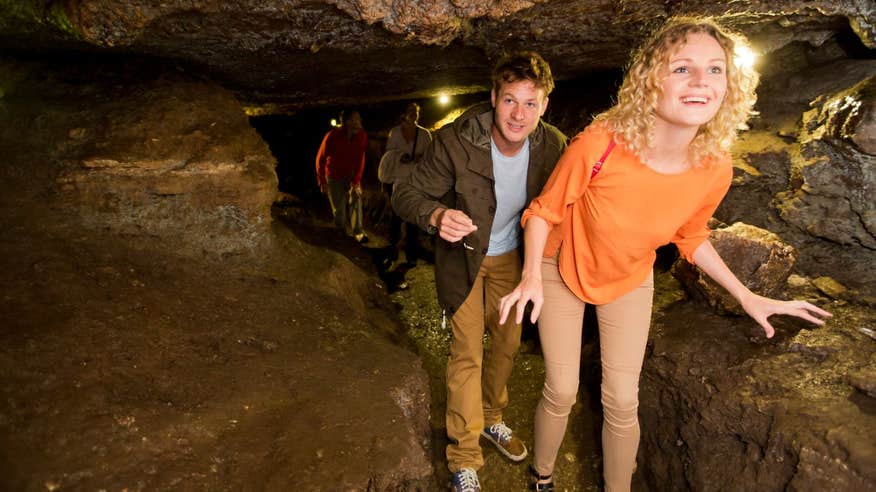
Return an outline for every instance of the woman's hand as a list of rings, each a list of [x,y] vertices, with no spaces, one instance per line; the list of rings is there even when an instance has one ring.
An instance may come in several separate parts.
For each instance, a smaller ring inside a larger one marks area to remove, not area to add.
[[[740,300],[741,305],[747,314],[762,326],[767,338],[772,338],[775,332],[773,327],[768,320],[771,315],[778,314],[795,316],[820,326],[824,324],[826,318],[832,317],[832,314],[808,302],[799,300],[783,301],[768,298],[751,293]]]
[[[530,319],[532,323],[536,322],[540,314],[543,303],[543,295],[542,280],[540,276],[524,276],[516,288],[507,295],[501,298],[499,304],[500,324],[504,323],[510,313],[511,308],[517,306],[516,317],[516,323],[521,325],[525,309],[528,302],[533,302],[533,307]]]
[[[737,279],[720,257],[710,242],[706,240],[695,250],[693,257],[696,265],[738,300],[745,312],[763,327],[767,338],[771,338],[776,332],[767,319],[774,314],[791,315],[808,321],[819,326],[824,324],[826,318],[832,317],[832,314],[805,301],[782,301],[764,297],[753,293]]]

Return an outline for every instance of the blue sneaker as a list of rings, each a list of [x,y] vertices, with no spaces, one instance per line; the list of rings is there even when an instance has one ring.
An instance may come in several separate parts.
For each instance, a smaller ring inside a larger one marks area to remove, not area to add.
[[[500,452],[513,461],[518,462],[524,459],[527,455],[527,450],[523,442],[518,438],[513,436],[513,432],[504,422],[500,422],[484,429],[481,434],[493,443]]]
[[[451,481],[451,490],[454,492],[480,492],[481,489],[476,470],[469,468],[463,468],[453,474]]]

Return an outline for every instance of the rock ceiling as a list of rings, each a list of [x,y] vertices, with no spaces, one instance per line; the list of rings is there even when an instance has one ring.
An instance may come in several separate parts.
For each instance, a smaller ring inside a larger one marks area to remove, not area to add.
[[[839,31],[852,32],[870,50],[876,48],[876,3],[872,0],[641,0],[179,0],[175,1],[143,0],[1,0],[0,5],[0,51],[69,50],[159,58],[216,80],[250,102],[303,106],[422,97],[440,92],[459,93],[484,89],[491,63],[504,51],[522,48],[537,49],[551,64],[557,79],[569,79],[594,71],[619,68],[644,32],[668,16],[685,13],[710,14],[748,35],[759,52],[768,53],[796,41],[819,45]]]

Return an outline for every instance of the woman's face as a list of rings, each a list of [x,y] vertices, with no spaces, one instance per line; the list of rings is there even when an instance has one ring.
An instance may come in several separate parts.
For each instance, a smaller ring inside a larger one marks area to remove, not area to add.
[[[658,74],[662,80],[662,92],[656,107],[656,123],[669,129],[694,130],[710,121],[717,113],[727,92],[727,78],[726,74],[728,61],[725,51],[715,38],[705,33],[691,33],[686,36],[686,42],[682,43],[671,53],[666,64],[660,68]]]

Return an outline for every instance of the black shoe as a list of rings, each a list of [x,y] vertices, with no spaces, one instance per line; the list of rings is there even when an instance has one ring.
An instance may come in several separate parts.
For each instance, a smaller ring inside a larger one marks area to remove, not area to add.
[[[529,489],[539,492],[550,492],[554,491],[554,485],[553,481],[546,483],[538,483],[538,481],[543,480],[550,480],[552,475],[541,475],[536,471],[532,465],[529,466],[529,471],[532,476],[535,480],[530,484]]]

